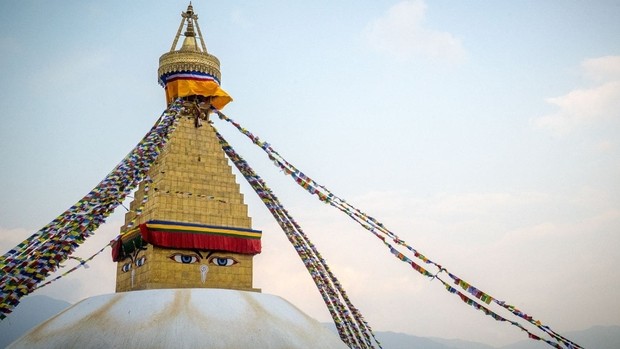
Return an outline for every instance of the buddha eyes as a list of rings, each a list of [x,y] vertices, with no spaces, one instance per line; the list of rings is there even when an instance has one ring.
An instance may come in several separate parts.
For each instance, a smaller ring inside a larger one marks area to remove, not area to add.
[[[192,264],[198,262],[199,258],[197,255],[193,254],[188,254],[176,253],[168,257],[178,263],[188,264]]]
[[[137,267],[142,267],[140,266],[144,265],[146,258],[147,257],[143,256],[142,257],[136,260],[135,263]]]
[[[187,264],[193,264],[198,262],[203,258],[196,254],[175,253],[169,256],[170,259],[178,263]],[[229,267],[234,265],[239,262],[233,258],[227,257],[213,256],[208,259],[208,261],[210,264],[221,267]],[[121,269],[124,272],[129,272],[132,268],[132,264],[135,264],[136,267],[140,267],[144,265],[146,260],[146,256],[142,256],[134,261],[133,263],[127,263],[123,265]]]
[[[137,259],[133,262],[136,266],[136,267],[140,267],[144,265],[146,260],[146,256],[143,256]],[[130,262],[125,264],[121,267],[122,272],[127,272],[131,270],[132,268],[132,262]]]
[[[209,262],[215,265],[218,266],[228,267],[238,263],[235,259],[231,258],[219,257],[212,257]]]
[[[191,254],[175,253],[168,257],[177,263],[188,264],[193,264],[199,262],[202,258],[196,254]],[[234,258],[214,256],[208,259],[209,263],[216,266],[225,267],[229,267],[238,263]]]

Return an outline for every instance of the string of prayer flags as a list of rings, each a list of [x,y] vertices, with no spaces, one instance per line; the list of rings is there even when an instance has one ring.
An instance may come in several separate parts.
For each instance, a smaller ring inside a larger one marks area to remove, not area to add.
[[[341,340],[351,348],[375,348],[373,342],[381,348],[380,344],[376,339],[372,330],[359,311],[354,307],[340,283],[330,269],[326,262],[298,224],[281,204],[279,200],[264,181],[228,143],[216,130],[216,135],[223,150],[254,190],[280,226],[311,276],[333,320]]]
[[[82,259],[76,259],[80,262],[78,264],[61,274],[52,279],[45,282],[36,286],[33,291],[39,289],[52,283],[64,277],[82,267],[88,268],[86,263],[92,260],[104,251],[108,247],[112,245],[116,240],[112,240],[111,242],[107,244],[97,252],[86,259],[80,260]]]
[[[354,347],[361,347],[357,344],[353,344],[357,338],[354,335],[355,329],[352,329],[347,325],[351,323],[349,316],[349,311],[340,302],[335,291],[337,291],[340,284],[335,280],[330,279],[325,275],[332,275],[329,271],[327,265],[317,252],[313,249],[313,245],[306,239],[298,226],[278,201],[270,190],[266,185],[240,157],[225,142],[222,137],[221,139],[223,148],[248,181],[253,187],[262,200],[270,210],[295,248],[295,249],[314,280],[332,316],[343,341]],[[346,303],[348,300],[342,289]],[[363,338],[369,338],[365,334]],[[357,313],[354,309],[353,314]]]
[[[220,119],[230,123],[266,153],[270,161],[283,172],[288,175],[300,186],[312,195],[316,195],[319,200],[331,205],[347,215],[382,241],[394,256],[400,260],[411,265],[413,269],[425,276],[435,279],[443,271],[456,278],[453,274],[449,273],[447,269],[425,256],[388,229],[379,221],[351,205],[341,198],[332,193],[329,189],[313,180],[281,156],[269,143],[265,142],[218,110],[214,109]],[[543,331],[569,348],[581,348],[581,347],[559,335],[548,327],[515,309],[505,308],[515,315],[533,323]],[[412,253],[414,257],[438,269],[434,275],[395,249],[391,244],[387,243],[386,238],[390,239],[396,244],[404,247]],[[470,284],[463,288],[488,305],[492,300],[499,304],[495,297],[481,291]],[[522,328],[520,324],[508,321],[513,325]],[[554,342],[543,340],[554,347]]]
[[[452,273],[448,273],[448,274],[454,281],[454,283],[458,285],[469,293],[475,296],[475,297],[488,304],[493,300],[495,300],[491,296],[479,290],[473,286],[454,275]]]
[[[19,304],[20,298],[32,292],[51,273],[57,270],[62,262],[68,259],[78,246],[82,244],[106,219],[134,188],[144,180],[148,171],[173,132],[177,125],[179,113],[182,107],[181,100],[176,100],[165,110],[151,129],[129,154],[92,190],[72,206],[34,234],[0,257],[0,316],[2,320]]]
[[[535,340],[542,341],[555,348],[562,349],[564,348],[558,343],[540,337],[534,334],[518,322],[512,321],[505,318],[492,311],[486,307],[476,302],[465,294],[457,290],[441,279],[437,278],[441,282],[443,283],[447,291],[458,296],[463,302],[471,306],[476,309],[482,311],[486,315],[490,316],[495,320],[503,322],[507,322],[519,328],[523,331],[527,333],[529,338]],[[569,348],[580,348],[582,347],[571,345],[570,344],[566,346]],[[566,345],[568,343],[562,343]]]
[[[216,109],[215,111],[220,118],[232,124],[241,132],[267,153],[270,160],[286,174],[290,174],[295,182],[312,194],[318,195],[319,200],[329,204],[337,208],[367,229],[371,228],[384,234],[391,239],[395,243],[404,247],[413,252],[415,256],[427,264],[435,265],[441,271],[443,267],[429,259],[407,244],[395,234],[390,231],[379,222],[377,220],[349,204],[343,199],[335,195],[325,187],[316,182],[287,161],[274,150],[269,143],[263,142],[256,136],[228,117]],[[376,233],[375,236],[380,237]]]
[[[75,271],[81,267],[88,268],[86,263],[92,260],[103,252],[107,247],[115,245],[120,240],[121,234],[112,240],[98,251],[86,259],[82,259],[77,257],[71,256],[67,258],[74,259],[79,261],[80,263],[70,269],[50,280],[36,286],[35,289],[36,290],[48,285],[62,278]],[[144,186],[144,195],[141,201],[140,205],[135,211],[135,215],[131,221],[126,225],[129,227],[133,226],[138,217],[141,216],[144,206],[148,200],[149,196],[148,193],[150,189],[150,185],[152,181],[148,175],[143,181]]]
[[[498,300],[483,292],[451,273],[447,274],[453,281],[456,284],[466,291],[487,304],[493,302],[506,309],[513,314],[527,321],[540,329],[556,340],[560,342],[569,348],[581,348],[581,347],[557,333],[547,326],[542,325],[541,321],[535,319],[531,316],[521,311],[512,305],[508,305],[503,301]]]

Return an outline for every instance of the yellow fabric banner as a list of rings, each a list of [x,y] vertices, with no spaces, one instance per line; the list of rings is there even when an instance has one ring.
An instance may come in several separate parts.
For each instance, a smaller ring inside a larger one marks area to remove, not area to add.
[[[179,80],[169,81],[166,85],[166,96],[168,104],[176,98],[197,95],[208,97],[212,97],[211,103],[216,109],[220,110],[224,108],[228,103],[232,101],[232,97],[227,94],[215,81],[201,81],[195,80],[177,79]]]

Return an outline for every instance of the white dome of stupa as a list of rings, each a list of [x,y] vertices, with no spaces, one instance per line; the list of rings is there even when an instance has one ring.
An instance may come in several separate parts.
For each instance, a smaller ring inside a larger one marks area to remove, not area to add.
[[[91,297],[76,304],[38,326],[11,344],[9,348],[189,348],[348,348],[337,335],[287,301],[277,296],[253,292],[218,289],[158,289],[110,294]]]

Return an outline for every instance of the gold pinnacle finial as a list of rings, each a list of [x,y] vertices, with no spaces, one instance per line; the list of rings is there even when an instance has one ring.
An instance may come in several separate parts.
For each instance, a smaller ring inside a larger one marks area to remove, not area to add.
[[[195,20],[197,24],[197,22],[198,16],[194,14],[193,9],[193,7],[190,0],[190,2],[186,11],[182,13],[182,17],[186,19],[187,21],[187,27],[184,36],[189,37],[195,37],[194,26],[193,24]]]
[[[184,35],[187,37],[195,37],[195,34],[193,24],[190,20],[187,25],[186,31],[185,31]]]

